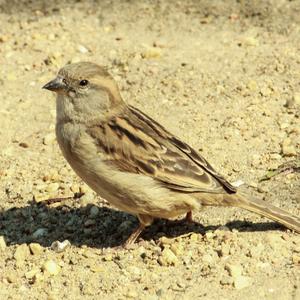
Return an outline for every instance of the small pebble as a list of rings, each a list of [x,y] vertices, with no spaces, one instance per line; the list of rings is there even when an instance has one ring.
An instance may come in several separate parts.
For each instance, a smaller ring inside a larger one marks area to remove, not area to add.
[[[245,276],[239,276],[235,278],[234,277],[234,281],[233,283],[235,288],[239,290],[247,287],[251,285],[252,283],[252,278]]]
[[[177,257],[174,253],[174,252],[167,248],[165,248],[162,252],[160,258],[159,256],[158,261],[162,266],[177,265],[179,262]]]
[[[141,54],[142,58],[149,59],[156,59],[161,57],[161,50],[159,48],[153,47],[149,47],[148,49],[144,50]]]
[[[285,103],[284,106],[285,107],[290,108],[294,108],[295,104],[294,98],[288,98]]]
[[[283,123],[279,124],[281,130],[287,129],[290,125],[289,123]]]
[[[120,232],[127,231],[129,227],[130,228],[132,226],[132,222],[130,220],[126,220],[124,221],[120,224],[118,229]]]
[[[250,36],[246,37],[244,37],[242,41],[242,45],[243,44],[247,46],[257,46],[259,45],[259,41],[254,37]]]
[[[53,193],[58,191],[60,185],[58,184],[60,183],[54,182],[49,184],[48,184],[46,188],[46,191],[49,193]]]
[[[295,93],[293,96],[293,101],[296,105],[300,105],[300,91],[299,93]]]
[[[276,249],[280,247],[282,247],[282,246],[284,242],[284,241],[280,235],[276,234],[275,234],[269,233],[271,234],[267,234],[265,237],[266,242],[274,249]]]
[[[141,271],[138,267],[134,266],[129,266],[127,270],[130,274],[131,281],[132,280],[136,281],[139,280],[141,277]]]
[[[257,257],[256,258],[260,257],[265,248],[263,244],[261,243],[260,242],[257,246],[250,248],[250,257],[255,257],[253,258]]]
[[[171,239],[164,236],[163,235],[160,239],[160,242],[162,246],[168,245],[172,245],[170,244],[174,243],[174,239]]]
[[[32,238],[36,239],[41,237],[47,235],[48,231],[46,228],[39,228],[32,234]]]
[[[190,241],[194,243],[198,241],[200,239],[200,235],[195,233],[192,233],[190,236]]]
[[[106,261],[112,261],[113,259],[113,255],[110,253],[109,253],[103,257],[103,260]]]
[[[238,180],[232,183],[233,186],[238,188],[239,187],[245,184],[246,183],[242,180]]]
[[[95,203],[95,198],[94,193],[90,192],[87,192],[87,193],[83,195],[80,199],[80,202],[81,206],[85,206],[89,204],[93,204],[94,201]]]
[[[56,138],[55,134],[54,133],[50,133],[48,134],[44,137],[43,142],[44,145],[48,145],[53,144]]]
[[[92,234],[93,230],[94,229],[88,228],[84,228],[83,231],[84,234],[87,235],[87,236]]]
[[[70,248],[71,243],[67,240],[62,241],[64,242],[56,241],[54,241],[51,245],[51,249],[56,252],[59,253],[65,251],[69,246]]]
[[[228,256],[230,252],[230,244],[228,243],[224,243],[224,241],[221,245],[221,249],[220,250],[221,256]]]
[[[0,236],[0,250],[5,250],[7,246],[5,241],[4,236]]]
[[[35,275],[41,271],[37,268],[35,269],[33,269],[25,273],[25,278],[27,279],[31,279],[35,276],[37,276]]]
[[[214,258],[209,254],[205,253],[207,254],[205,254],[202,256],[202,260],[203,262],[208,264],[210,265],[214,262]]]
[[[262,87],[260,91],[261,95],[262,95],[266,97],[268,97],[272,94],[272,90],[268,87]],[[269,115],[270,115],[269,111],[265,111],[266,114]]]
[[[60,266],[53,261],[53,260],[50,260],[46,261],[43,265],[43,270],[50,274],[50,275],[54,276],[59,274],[60,270]]]
[[[216,235],[212,232],[210,231],[206,233],[205,236],[207,240],[210,240]]]
[[[14,257],[17,263],[22,263],[29,257],[30,253],[30,251],[27,245],[26,244],[22,244],[18,246],[14,254]]]
[[[38,203],[45,201],[49,199],[49,196],[48,195],[44,193],[34,192],[33,195],[34,200],[37,204]]]
[[[80,191],[80,186],[77,184],[72,184],[72,186],[70,188],[73,193],[79,193]]]
[[[222,285],[231,285],[233,284],[233,280],[232,277],[228,276],[229,275],[225,275],[221,278],[220,283]]]
[[[285,138],[287,139],[284,139],[281,146],[282,148],[282,154],[285,156],[296,156],[297,154],[296,148],[295,147],[292,143],[291,139],[289,138]]]
[[[166,41],[164,40],[157,40],[153,42],[153,46],[156,47],[160,48],[164,48],[168,47],[168,45]]]
[[[6,279],[8,283],[13,283],[17,282],[18,278],[17,274],[16,272],[8,271],[7,273],[6,271],[5,277],[6,275]]]
[[[171,251],[178,257],[179,256],[183,256],[185,252],[184,249],[183,244],[177,243],[173,243],[170,247]]]
[[[128,288],[128,289],[125,295],[126,299],[130,299],[137,298],[138,296],[138,294],[136,290],[134,289],[136,288]]]
[[[84,222],[84,226],[87,227],[88,227],[92,226],[96,224],[95,220],[91,219],[88,219],[88,220]]]
[[[43,248],[40,244],[36,243],[30,243],[29,246],[30,250],[33,255],[38,255],[42,253],[44,249]]]
[[[227,264],[226,263],[225,268],[229,273],[229,275],[233,277],[237,277],[241,276],[243,270],[242,266],[238,265],[231,264]]]
[[[20,141],[19,146],[23,148],[27,148],[30,146],[25,142],[21,142]]]
[[[294,253],[292,256],[292,260],[294,265],[300,266],[300,254],[298,253]]]
[[[86,47],[82,45],[78,45],[78,47],[77,48],[80,53],[85,54],[89,52],[89,51]]]
[[[282,158],[280,154],[276,153],[272,153],[269,155],[270,159],[276,160],[280,160]]]
[[[89,216],[92,218],[98,217],[97,216],[99,213],[99,209],[98,207],[93,205],[90,210],[90,212]]]
[[[97,266],[93,265],[91,266],[90,267],[91,271],[95,273],[100,273],[105,272],[105,268],[103,266],[95,265]]]
[[[252,91],[256,91],[258,88],[257,82],[254,80],[250,80],[247,84],[248,89]]]
[[[79,188],[80,188],[79,192],[83,194],[92,193],[94,192],[92,190],[88,185],[84,184],[82,186],[81,184]]]
[[[7,80],[12,81],[16,81],[17,79],[16,75],[13,73],[7,73],[6,78]]]
[[[217,228],[218,232],[215,233],[221,232],[219,233],[222,233],[231,232],[230,228],[224,225],[222,225]]]

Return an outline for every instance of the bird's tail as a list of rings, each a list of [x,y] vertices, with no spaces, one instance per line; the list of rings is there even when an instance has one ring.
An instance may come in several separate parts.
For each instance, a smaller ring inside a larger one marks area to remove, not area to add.
[[[292,230],[300,233],[300,218],[265,201],[246,196],[239,193],[234,194],[226,194],[218,195],[217,199],[215,198],[213,202],[212,198],[216,195],[211,195],[207,198],[207,201],[203,200],[203,205],[209,205],[230,206],[242,208],[255,213],[259,214],[279,223]]]

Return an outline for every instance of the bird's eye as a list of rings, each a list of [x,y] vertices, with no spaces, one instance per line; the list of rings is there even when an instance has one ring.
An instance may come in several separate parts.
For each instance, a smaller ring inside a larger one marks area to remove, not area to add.
[[[87,81],[89,80],[81,80],[79,83],[80,86],[87,86],[89,82]]]

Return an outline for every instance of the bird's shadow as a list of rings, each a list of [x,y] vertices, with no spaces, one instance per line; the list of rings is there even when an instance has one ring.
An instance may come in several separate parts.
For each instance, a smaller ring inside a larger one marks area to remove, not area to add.
[[[108,248],[122,245],[130,234],[138,225],[138,221],[134,216],[103,206],[97,206],[89,205],[77,208],[66,206],[52,207],[39,202],[39,204],[32,201],[26,206],[18,208],[14,207],[0,212],[0,236],[4,237],[8,245],[36,242],[45,247],[49,247],[54,241],[61,241],[68,239],[72,245],[79,246],[86,245],[90,247],[101,248]],[[141,237],[144,240],[156,240],[163,236],[175,238],[184,234],[195,232],[203,235],[209,231],[214,231],[222,225],[204,226],[197,222],[177,224],[164,220],[156,220],[153,224],[144,231]],[[240,221],[235,221],[225,224],[230,230],[235,229],[239,231],[264,231],[278,229],[281,225],[271,222],[259,223],[255,223]]]

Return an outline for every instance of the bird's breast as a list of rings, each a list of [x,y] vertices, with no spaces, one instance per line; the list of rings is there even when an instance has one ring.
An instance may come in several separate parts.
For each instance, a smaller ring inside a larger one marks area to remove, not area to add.
[[[57,140],[63,155],[77,175],[94,190],[101,196],[116,206],[120,208],[119,198],[116,192],[116,187],[117,183],[113,179],[118,171],[106,163],[106,154],[102,153],[92,137],[86,133],[85,127],[81,125],[70,123],[57,123],[56,130]]]
[[[187,194],[182,193],[178,194],[164,187],[152,177],[141,174],[122,171],[112,165],[107,158],[107,154],[102,152],[101,147],[97,146],[97,140],[87,133],[85,127],[77,124],[68,123],[64,124],[58,124],[56,128],[57,139],[64,156],[78,176],[96,192],[102,197],[121,210],[136,214],[147,214],[158,217],[173,217],[190,210],[198,204]]]

